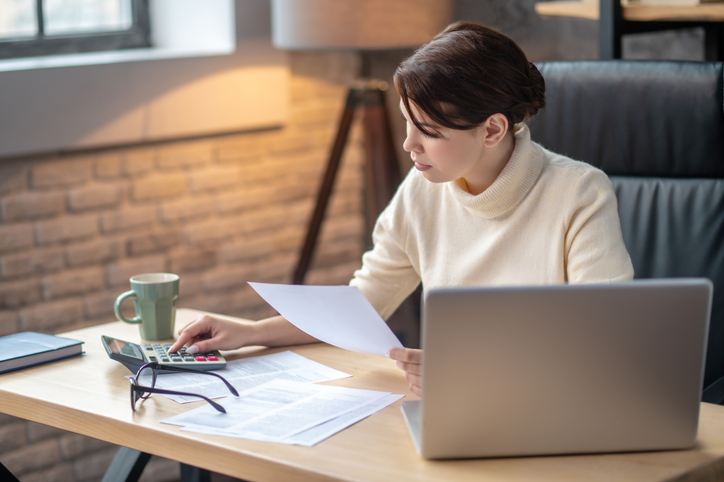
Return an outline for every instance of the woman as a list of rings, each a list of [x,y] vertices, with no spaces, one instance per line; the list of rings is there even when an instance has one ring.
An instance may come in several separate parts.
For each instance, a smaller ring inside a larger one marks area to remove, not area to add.
[[[511,39],[492,29],[466,21],[453,24],[400,65],[393,78],[400,97],[400,111],[408,126],[403,146],[415,164],[378,220],[373,234],[374,248],[363,256],[363,264],[349,284],[358,287],[384,319],[388,318],[421,281],[424,288],[479,285],[528,285],[619,281],[633,278],[632,264],[623,242],[614,191],[607,176],[595,167],[554,154],[531,141],[526,121],[545,105],[545,83],[540,73]],[[243,345],[291,345],[317,341],[279,316],[253,323],[236,323],[204,316],[182,330],[172,350],[191,343],[189,351],[238,348]],[[404,371],[412,392],[420,396],[421,349],[394,349],[389,354]]]

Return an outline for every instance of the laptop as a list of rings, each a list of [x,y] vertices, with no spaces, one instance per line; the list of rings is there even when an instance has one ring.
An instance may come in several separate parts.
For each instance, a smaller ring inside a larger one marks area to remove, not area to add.
[[[417,451],[425,459],[497,457],[684,449],[692,447],[696,441],[713,286],[706,278],[639,280],[610,284],[588,284],[527,287],[459,288],[431,289],[424,297],[422,336],[424,355],[421,400],[402,403],[402,410]]]

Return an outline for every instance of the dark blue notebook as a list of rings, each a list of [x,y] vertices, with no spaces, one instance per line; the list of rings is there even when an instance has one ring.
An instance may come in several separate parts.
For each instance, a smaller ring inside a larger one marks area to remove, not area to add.
[[[0,373],[16,370],[82,354],[82,341],[34,332],[24,332],[0,337]]]

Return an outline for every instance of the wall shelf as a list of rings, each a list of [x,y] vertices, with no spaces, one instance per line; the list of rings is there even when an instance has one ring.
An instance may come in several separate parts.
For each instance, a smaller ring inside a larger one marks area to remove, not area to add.
[[[621,36],[626,34],[675,29],[698,27],[703,27],[705,32],[705,60],[722,60],[724,48],[724,3],[689,5],[646,5],[622,4],[620,0],[588,0],[574,1],[539,2],[535,3],[535,11],[543,17],[567,17],[600,20],[600,59],[621,58]]]

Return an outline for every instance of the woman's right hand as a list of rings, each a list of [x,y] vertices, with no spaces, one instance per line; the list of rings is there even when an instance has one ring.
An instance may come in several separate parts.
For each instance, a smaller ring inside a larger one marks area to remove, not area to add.
[[[229,350],[238,348],[246,345],[255,344],[254,337],[256,323],[242,320],[234,321],[219,318],[209,315],[203,315],[198,318],[180,330],[178,338],[169,351],[175,352],[185,345],[189,354],[210,352],[216,350]]]

